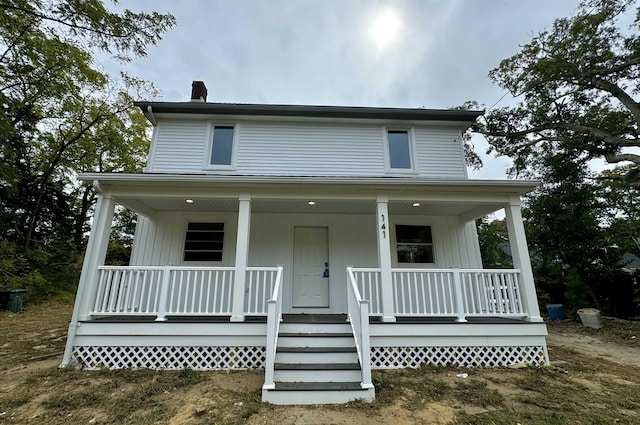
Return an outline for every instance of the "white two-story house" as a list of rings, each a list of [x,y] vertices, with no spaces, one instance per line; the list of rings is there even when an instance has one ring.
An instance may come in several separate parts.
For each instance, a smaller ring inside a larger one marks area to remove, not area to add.
[[[203,82],[194,82],[190,102],[136,102],[154,127],[146,172],[137,174],[107,173],[80,175],[83,180],[92,181],[99,195],[77,294],[63,365],[78,364],[85,368],[232,369],[265,369],[264,400],[276,403],[323,403],[374,398],[371,369],[418,367],[424,364],[472,366],[492,366],[522,363],[547,364],[546,329],[539,312],[520,209],[520,196],[535,188],[535,181],[468,180],[461,134],[481,115],[481,111],[208,103]],[[500,210],[504,211],[515,269],[484,270],[474,220]],[[116,205],[135,211],[139,218],[129,267],[103,264]]]

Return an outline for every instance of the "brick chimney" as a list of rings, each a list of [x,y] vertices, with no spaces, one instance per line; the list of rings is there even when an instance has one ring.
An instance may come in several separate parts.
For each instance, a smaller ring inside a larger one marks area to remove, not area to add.
[[[207,98],[207,89],[203,81],[193,81],[192,84],[191,102],[206,102]]]

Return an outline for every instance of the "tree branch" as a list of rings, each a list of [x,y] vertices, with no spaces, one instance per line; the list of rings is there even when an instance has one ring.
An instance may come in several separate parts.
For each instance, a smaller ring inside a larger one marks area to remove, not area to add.
[[[109,37],[118,38],[128,38],[132,36],[134,32],[123,33],[125,34],[119,34],[81,25],[77,24],[61,19],[56,18],[52,16],[48,16],[43,14],[14,5],[0,3],[0,8],[13,9],[32,16],[66,26],[74,29],[86,31]]]
[[[636,164],[640,164],[640,155],[636,154],[628,153],[615,154],[609,153],[605,153],[604,156],[608,163],[617,163],[621,162],[628,161],[632,162]]]
[[[619,147],[635,147],[640,146],[640,140],[636,139],[629,139],[612,136],[597,128],[564,122],[556,122],[548,125],[541,126],[537,126],[522,130],[513,132],[499,131],[490,132],[486,131],[480,131],[481,134],[491,137],[522,137],[531,134],[551,130],[564,129],[573,131],[579,133],[587,133],[597,137],[609,144]],[[523,146],[530,146],[542,141],[561,141],[557,138],[547,137],[542,137],[528,142]]]
[[[632,58],[628,61],[612,67],[608,68],[604,68],[595,70],[589,73],[585,74],[585,77],[589,78],[597,75],[601,76],[605,76],[619,72],[624,70],[635,65],[640,65],[640,56]]]
[[[595,77],[591,77],[592,85],[611,94],[623,104],[633,115],[636,122],[640,124],[640,104],[633,99],[630,95],[617,85],[601,78]]]

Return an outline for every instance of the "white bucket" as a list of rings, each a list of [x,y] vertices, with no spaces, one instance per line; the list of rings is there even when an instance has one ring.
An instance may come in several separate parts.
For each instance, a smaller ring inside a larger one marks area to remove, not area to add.
[[[603,326],[600,316],[600,311],[596,309],[592,308],[584,308],[577,311],[579,315],[581,321],[584,326],[596,329],[602,328]]]

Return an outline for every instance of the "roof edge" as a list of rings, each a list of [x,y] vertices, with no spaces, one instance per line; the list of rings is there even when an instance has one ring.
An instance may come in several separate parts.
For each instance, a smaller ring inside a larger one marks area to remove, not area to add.
[[[432,186],[432,187],[468,189],[472,190],[481,188],[509,190],[520,194],[525,194],[535,189],[540,184],[538,180],[444,180],[403,177],[399,178],[387,177],[325,177],[311,176],[305,177],[283,176],[265,176],[190,174],[144,173],[83,173],[78,176],[81,181],[100,181],[106,183],[133,183],[137,182],[149,184],[193,183],[198,184],[244,184],[257,185],[304,184],[316,186],[327,185],[358,185],[400,187]]]
[[[417,120],[436,121],[446,121],[466,123],[472,123],[475,119],[484,114],[483,110],[475,110],[436,109],[372,107],[338,106],[289,105],[275,104],[244,104],[197,102],[156,102],[138,101],[133,104],[141,109],[143,113],[147,113],[150,106],[153,113],[177,113],[200,114],[237,115],[324,118],[371,119]]]

